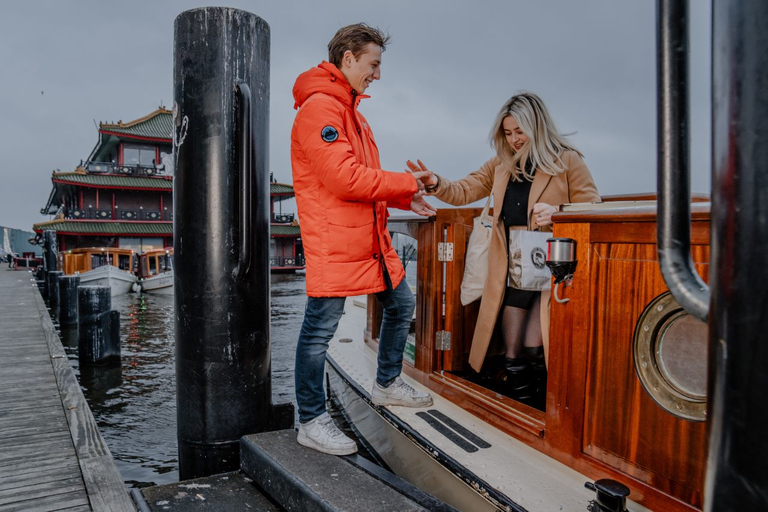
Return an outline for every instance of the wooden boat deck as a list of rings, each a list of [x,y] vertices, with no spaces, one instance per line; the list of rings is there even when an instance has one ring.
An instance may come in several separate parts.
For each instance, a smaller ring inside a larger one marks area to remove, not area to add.
[[[0,271],[0,341],[0,510],[135,511],[108,449],[101,436],[40,295],[29,274],[4,270]]]

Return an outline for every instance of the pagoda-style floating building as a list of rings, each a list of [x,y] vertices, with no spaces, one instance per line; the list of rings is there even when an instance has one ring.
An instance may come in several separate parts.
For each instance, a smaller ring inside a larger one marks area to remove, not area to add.
[[[85,161],[73,171],[52,173],[53,188],[41,213],[55,216],[52,220],[35,224],[33,228],[37,234],[45,230],[56,230],[59,251],[95,247],[130,249],[138,253],[173,246],[173,117],[171,111],[162,107],[147,115],[128,123],[99,123],[98,142]],[[299,228],[293,214],[275,213],[275,204],[293,197],[293,187],[285,184],[271,183],[271,235],[270,254],[273,271],[293,271],[303,269],[304,265]]]

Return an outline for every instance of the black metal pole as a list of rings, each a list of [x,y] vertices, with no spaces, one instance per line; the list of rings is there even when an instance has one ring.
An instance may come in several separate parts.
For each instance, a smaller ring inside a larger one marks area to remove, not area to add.
[[[230,8],[200,8],[181,13],[175,21],[174,86],[175,151],[174,222],[177,398],[180,477],[186,479],[228,471],[239,468],[239,439],[242,435],[293,425],[293,414],[275,414],[286,409],[271,405],[270,345],[269,202],[268,139],[270,29],[266,22],[254,14]],[[275,425],[274,417],[289,418],[291,424]]]
[[[707,322],[709,303],[709,289],[694,269],[690,251],[690,158],[688,68],[688,35],[689,31],[688,0],[657,0],[657,72],[658,94],[658,161],[657,188],[658,206],[657,247],[661,271],[672,295],[689,313]]]
[[[78,289],[80,281],[80,276],[75,275],[67,276],[59,276],[59,312],[58,317],[60,325],[64,326],[77,324],[78,320]]]
[[[111,288],[107,286],[81,286],[78,290],[78,332],[79,361],[81,365],[96,365],[120,361],[119,312],[111,310]]]
[[[45,230],[43,233],[43,261],[45,270],[49,272],[57,270],[57,244],[56,231],[52,230]]]
[[[57,261],[56,232],[53,230],[45,230],[42,235],[43,243],[43,269],[41,277],[43,284],[43,294],[44,298],[49,299],[48,278],[48,272],[57,270]]]
[[[50,308],[53,315],[58,319],[59,313],[59,278],[63,276],[63,272],[55,270],[47,272],[47,279],[48,299]]]
[[[709,408],[710,447],[706,482],[705,511],[747,511],[768,510],[768,409],[765,404],[765,394],[768,389],[768,345],[765,338],[768,328],[768,296],[764,286],[768,281],[768,267],[764,258],[768,247],[768,29],[768,3],[764,0],[713,0],[713,15],[712,107],[713,113],[713,199],[711,260],[712,264],[712,321],[710,325]]]

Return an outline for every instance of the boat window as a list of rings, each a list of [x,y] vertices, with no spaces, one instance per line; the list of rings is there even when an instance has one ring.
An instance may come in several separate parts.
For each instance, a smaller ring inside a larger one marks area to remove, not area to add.
[[[131,269],[131,255],[118,255],[118,266],[121,270],[125,270],[130,271]]]
[[[405,271],[405,280],[415,297],[417,295],[418,271],[418,263],[417,259],[418,249],[418,243],[416,239],[406,234],[399,232],[392,232],[392,243],[399,257]],[[415,364],[416,317],[416,313],[414,312],[406,344],[404,356],[404,360],[412,365]],[[394,222],[390,229],[397,229]]]
[[[105,265],[112,264],[112,254],[105,254],[91,254],[91,270]]]
[[[707,392],[708,330],[707,324],[687,314],[667,290],[648,304],[639,319],[635,329],[633,352],[636,372],[646,391],[657,404],[673,415],[692,421],[706,421]]]
[[[154,256],[148,258],[149,266],[149,275],[155,275],[158,273],[157,258]]]

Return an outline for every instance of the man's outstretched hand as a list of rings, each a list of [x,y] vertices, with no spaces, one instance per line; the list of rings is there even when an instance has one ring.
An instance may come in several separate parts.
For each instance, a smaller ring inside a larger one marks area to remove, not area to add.
[[[414,172],[414,171],[408,169],[405,171],[409,173],[415,178],[419,191],[423,191],[425,188],[424,180],[428,180],[430,172],[428,171],[422,171],[418,170]]]
[[[415,213],[422,216],[429,217],[436,215],[437,209],[428,203],[424,198],[425,191],[421,190],[414,195],[410,205],[411,210]]]

